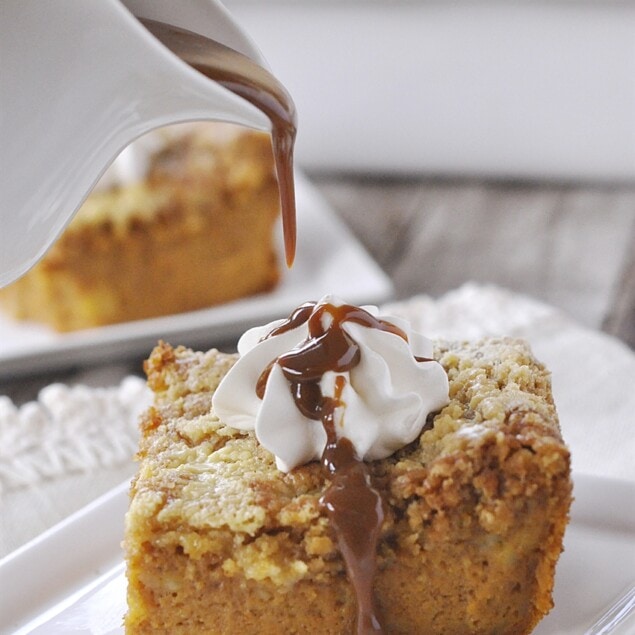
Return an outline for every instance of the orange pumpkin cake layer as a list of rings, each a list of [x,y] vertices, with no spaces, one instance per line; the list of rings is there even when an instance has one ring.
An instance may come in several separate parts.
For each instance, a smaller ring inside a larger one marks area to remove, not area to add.
[[[386,632],[407,635],[520,635],[528,633],[551,607],[554,570],[560,552],[571,499],[569,453],[561,437],[547,370],[535,360],[526,344],[519,340],[493,339],[472,343],[436,343],[435,354],[449,377],[450,403],[430,418],[418,439],[388,458],[368,463],[373,485],[381,494],[387,508],[378,548],[374,590]],[[127,633],[292,634],[350,634],[355,632],[355,598],[331,527],[319,501],[329,483],[317,461],[282,474],[276,467],[274,457],[258,443],[253,433],[226,427],[211,410],[212,394],[237,357],[212,350],[204,353],[160,343],[145,365],[155,402],[142,419],[138,474],[132,486],[125,541],[128,587]]]
[[[145,180],[93,192],[55,245],[30,272],[0,292],[0,306],[17,319],[39,321],[65,331],[195,310],[273,289],[280,277],[273,228],[280,210],[269,135],[220,124],[200,124],[186,134],[176,136],[152,157]]]

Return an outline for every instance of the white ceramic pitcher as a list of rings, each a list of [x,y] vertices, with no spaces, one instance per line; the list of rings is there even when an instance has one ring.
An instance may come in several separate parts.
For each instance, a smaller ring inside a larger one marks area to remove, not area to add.
[[[264,66],[262,56],[217,0],[1,0],[0,19],[0,287],[16,279],[38,261],[63,230],[96,182],[120,151],[138,136],[160,126],[183,121],[209,119],[230,122],[268,131],[270,122],[258,109],[189,67],[154,38],[135,17],[151,19],[193,31],[233,48]]]

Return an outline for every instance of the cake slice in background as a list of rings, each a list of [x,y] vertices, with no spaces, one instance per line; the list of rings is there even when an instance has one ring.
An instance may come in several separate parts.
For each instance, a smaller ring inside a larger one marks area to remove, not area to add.
[[[64,233],[42,260],[22,278],[0,291],[0,307],[17,319],[41,321],[61,332],[194,310],[273,289],[280,276],[273,228],[279,213],[279,202],[269,135],[225,124],[202,123],[176,126],[149,134],[123,153],[88,198]]]

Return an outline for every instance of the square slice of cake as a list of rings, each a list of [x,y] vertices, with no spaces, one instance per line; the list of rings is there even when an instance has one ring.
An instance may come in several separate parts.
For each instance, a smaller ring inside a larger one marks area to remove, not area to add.
[[[491,339],[473,343],[435,343],[434,354],[449,379],[449,403],[429,417],[419,437],[387,458],[366,463],[372,482],[384,501],[384,519],[378,542],[374,592],[385,633],[411,635],[520,635],[528,633],[551,608],[555,565],[561,552],[571,498],[569,451],[562,441],[548,373],[521,340]],[[238,357],[214,351],[197,352],[160,343],[145,365],[155,402],[143,418],[138,473],[132,485],[125,540],[128,582],[127,633],[300,634],[347,635],[356,632],[356,600],[335,535],[321,501],[329,481],[317,460],[283,473],[276,466],[275,457],[259,443],[253,432],[240,431],[219,420],[212,407],[213,393]]]
[[[225,124],[206,123],[175,127],[153,133],[151,139],[140,139],[135,168],[127,171],[128,163],[121,158],[102,188],[92,192],[66,230],[40,262],[23,277],[0,291],[0,307],[16,319],[43,322],[62,332],[184,312],[204,308],[273,289],[280,276],[274,226],[279,216],[279,199],[269,135]],[[142,172],[138,179],[129,179],[130,173]],[[143,151],[143,142],[153,146]]]

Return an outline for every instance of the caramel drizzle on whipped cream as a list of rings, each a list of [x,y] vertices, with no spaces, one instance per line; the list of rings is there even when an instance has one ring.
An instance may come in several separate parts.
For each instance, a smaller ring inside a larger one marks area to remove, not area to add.
[[[272,365],[278,364],[289,384],[296,405],[306,418],[321,420],[327,435],[327,443],[321,459],[323,469],[332,482],[320,500],[336,533],[339,548],[357,599],[357,635],[379,634],[383,632],[373,593],[377,545],[384,518],[383,502],[380,493],[373,487],[367,465],[357,456],[351,440],[336,433],[335,411],[346,406],[341,398],[347,379],[341,374],[336,379],[334,397],[327,397],[322,394],[320,382],[325,372],[346,373],[360,362],[360,347],[342,327],[346,321],[392,333],[407,341],[407,335],[394,324],[375,317],[363,309],[350,305],[335,306],[329,303],[306,303],[300,307],[284,322],[272,330],[264,339],[278,335],[307,323],[309,334],[305,340],[293,349],[272,361],[259,377],[256,390],[258,396],[262,399]]]

